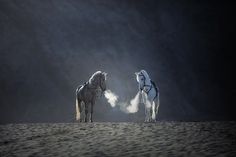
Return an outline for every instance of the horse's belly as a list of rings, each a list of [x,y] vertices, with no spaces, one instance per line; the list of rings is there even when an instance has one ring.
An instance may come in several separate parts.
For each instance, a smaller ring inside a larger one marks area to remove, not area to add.
[[[96,93],[92,92],[87,92],[83,94],[82,99],[84,101],[91,102],[93,99],[94,101],[94,99],[96,95]]]

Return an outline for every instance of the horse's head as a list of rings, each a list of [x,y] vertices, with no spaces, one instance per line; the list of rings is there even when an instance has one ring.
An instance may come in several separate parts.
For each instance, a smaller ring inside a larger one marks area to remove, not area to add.
[[[104,92],[106,89],[106,85],[105,81],[106,79],[107,73],[99,71],[96,72],[91,76],[89,80],[89,84],[94,88],[99,88]]]
[[[139,71],[141,72],[135,72],[137,82],[139,83],[139,89],[142,90],[143,90],[143,89],[146,84],[146,82],[149,78],[149,77],[146,71],[144,70]]]
[[[106,89],[106,81],[107,73],[103,72],[100,74],[100,85],[99,85],[102,91],[104,92]]]

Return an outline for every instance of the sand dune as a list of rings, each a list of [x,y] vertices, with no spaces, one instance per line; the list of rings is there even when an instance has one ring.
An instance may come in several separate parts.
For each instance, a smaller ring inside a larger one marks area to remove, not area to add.
[[[29,124],[14,124],[0,125],[0,157],[9,156],[81,156],[156,156],[236,156],[236,150],[234,149],[236,145],[236,122],[158,122],[156,123],[89,123],[88,124],[80,123]]]

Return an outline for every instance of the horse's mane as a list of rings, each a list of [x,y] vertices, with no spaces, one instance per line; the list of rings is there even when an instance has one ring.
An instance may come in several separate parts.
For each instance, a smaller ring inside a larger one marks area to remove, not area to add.
[[[150,79],[149,75],[148,74],[145,70],[141,70],[142,74],[144,75],[146,79]]]
[[[100,71],[98,71],[96,72],[90,77],[89,82],[90,84],[95,81],[96,78],[97,80],[98,76],[101,76],[102,72]]]

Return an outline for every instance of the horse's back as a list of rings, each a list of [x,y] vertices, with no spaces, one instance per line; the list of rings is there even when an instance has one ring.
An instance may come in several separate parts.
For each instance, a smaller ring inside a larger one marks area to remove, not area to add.
[[[93,93],[93,89],[88,88],[88,82],[86,82],[82,85],[78,86],[78,89],[77,87],[76,92],[77,98],[83,101],[86,100],[90,100],[92,99],[94,94]]]
[[[76,89],[76,94],[82,91],[83,89],[87,84],[87,83],[86,81],[83,85],[79,85]]]
[[[83,85],[79,85],[76,89],[76,95],[80,90],[82,86],[83,88]]]
[[[157,93],[159,93],[159,89],[156,85],[154,81],[151,80],[151,82]]]

